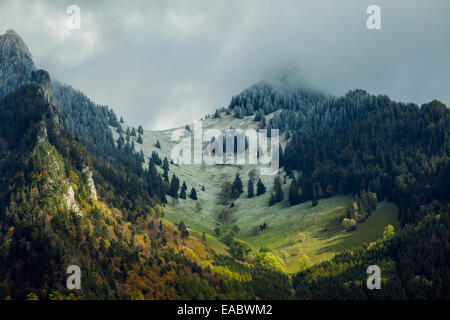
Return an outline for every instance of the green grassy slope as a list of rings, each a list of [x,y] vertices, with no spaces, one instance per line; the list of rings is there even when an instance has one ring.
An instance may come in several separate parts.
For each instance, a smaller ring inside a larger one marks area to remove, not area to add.
[[[321,199],[318,206],[312,208],[309,202],[290,207],[287,198],[290,179],[283,186],[285,200],[270,207],[268,205],[270,194],[273,189],[273,176],[261,176],[267,190],[266,194],[249,199],[246,192],[249,171],[254,168],[258,169],[257,165],[231,166],[187,165],[181,164],[177,166],[170,164],[169,178],[174,174],[180,179],[180,183],[186,181],[189,193],[192,186],[197,189],[198,201],[168,198],[168,203],[164,208],[166,222],[179,223],[182,219],[191,229],[191,235],[200,238],[204,231],[207,236],[207,241],[218,253],[227,253],[227,247],[215,236],[214,229],[219,226],[230,227],[236,225],[241,229],[236,237],[247,242],[254,251],[266,246],[282,257],[289,272],[297,272],[303,260],[314,264],[330,258],[343,249],[348,249],[361,244],[374,241],[381,237],[384,228],[388,223],[398,228],[397,209],[393,203],[379,202],[377,211],[354,232],[345,232],[340,222],[342,211],[351,199],[351,196],[337,196],[327,199]],[[162,131],[144,131],[142,146],[135,141],[136,151],[143,151],[147,159],[153,151],[157,151],[162,159],[166,156],[170,160],[171,151],[176,142],[171,141],[172,129]],[[236,171],[240,174],[245,192],[235,202],[234,208],[219,204],[219,196],[223,181],[233,181]],[[224,130],[231,127],[238,128],[257,128],[257,124],[249,116],[241,120],[224,115],[221,119],[208,119],[203,121],[203,130],[210,128]],[[220,212],[225,209],[230,212],[231,218],[225,226],[218,218]],[[265,222],[268,226],[267,230],[255,235],[251,229]],[[156,140],[160,141],[161,149],[155,148]],[[281,171],[282,181],[285,174]],[[123,125],[124,132],[128,126]],[[114,130],[115,139],[118,135]],[[206,189],[203,193],[202,186]]]

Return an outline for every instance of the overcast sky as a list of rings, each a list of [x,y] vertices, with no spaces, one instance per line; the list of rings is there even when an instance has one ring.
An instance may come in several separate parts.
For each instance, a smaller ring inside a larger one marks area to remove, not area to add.
[[[396,100],[421,104],[436,98],[450,106],[450,1],[353,0],[303,1],[226,0],[176,1],[169,0],[153,1],[104,1],[0,0],[0,34],[14,28],[27,44],[38,67],[48,70],[52,76],[81,90],[97,103],[109,105],[131,125],[143,124],[146,129],[163,129],[187,123],[228,104],[231,97],[257,81],[274,77],[294,69],[304,81],[328,93],[342,94],[351,89],[362,88],[372,93],[384,93]],[[381,30],[368,30],[366,26],[366,8],[374,3],[381,8]],[[81,8],[81,30],[70,30],[66,27],[67,7],[73,3]]]

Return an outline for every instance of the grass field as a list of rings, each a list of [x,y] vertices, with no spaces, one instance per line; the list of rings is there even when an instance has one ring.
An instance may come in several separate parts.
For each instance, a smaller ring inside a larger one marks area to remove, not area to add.
[[[268,247],[284,259],[288,272],[294,272],[298,270],[300,258],[305,255],[309,258],[310,263],[314,264],[332,258],[337,252],[377,240],[381,237],[385,226],[391,223],[397,230],[400,226],[397,216],[397,208],[394,203],[384,202],[379,203],[377,209],[367,221],[361,224],[355,231],[346,232],[341,224],[343,210],[352,197],[346,196],[337,196],[319,201],[319,205],[313,208],[310,202],[287,208],[286,200],[272,207],[267,207],[267,202],[259,201],[255,198],[238,200],[233,212],[231,225],[236,225],[242,230],[238,234],[239,238],[247,242],[255,252],[262,247]],[[221,224],[213,216],[197,213],[192,200],[181,200],[175,205],[165,207],[165,219],[177,223],[182,220],[193,230],[197,231],[198,238],[204,231],[207,235],[208,243],[219,252],[226,252],[226,246],[213,236],[215,227]],[[267,230],[256,235],[251,232],[252,226],[264,223],[265,221],[268,226]],[[218,211],[218,205],[210,206],[210,212]]]
[[[270,194],[273,189],[273,176],[260,176],[267,189],[266,194],[248,199],[246,191],[235,201],[233,208],[219,204],[219,195],[223,181],[232,181],[236,173],[240,174],[245,191],[247,190],[248,174],[252,168],[260,169],[255,165],[233,166],[205,165],[181,165],[170,165],[169,177],[175,174],[181,182],[185,181],[188,187],[188,193],[193,186],[197,190],[198,201],[168,198],[168,203],[164,209],[166,223],[178,223],[182,220],[191,228],[190,235],[200,238],[205,231],[208,244],[219,253],[227,254],[227,247],[214,234],[214,229],[219,226],[230,227],[236,225],[240,230],[236,237],[246,242],[256,252],[262,247],[268,247],[284,259],[288,272],[296,272],[299,267],[299,258],[304,259],[306,255],[310,263],[314,264],[333,257],[337,252],[379,239],[386,225],[391,224],[398,230],[397,209],[393,203],[379,202],[377,209],[369,219],[352,232],[345,232],[341,224],[341,212],[351,200],[351,196],[337,196],[327,199],[321,199],[316,207],[312,208],[311,201],[290,207],[287,198],[290,181],[283,185],[285,200],[271,207],[268,206]],[[154,150],[162,157],[170,159],[171,151],[176,142],[171,141],[172,129],[163,131],[144,131],[142,145],[135,142],[137,151],[142,150],[147,158]],[[223,130],[231,127],[238,128],[256,128],[257,124],[249,117],[240,120],[235,118],[224,117],[220,119],[210,119],[203,121],[203,129],[214,128]],[[224,209],[230,213],[230,221],[223,225],[217,217]],[[264,231],[256,235],[252,231],[253,227],[265,223],[269,227]],[[155,148],[156,140],[160,141],[161,149]],[[284,181],[284,174],[281,170],[280,175]],[[116,139],[118,134],[113,129]],[[123,125],[124,132],[128,126]],[[206,190],[201,191],[203,185]]]

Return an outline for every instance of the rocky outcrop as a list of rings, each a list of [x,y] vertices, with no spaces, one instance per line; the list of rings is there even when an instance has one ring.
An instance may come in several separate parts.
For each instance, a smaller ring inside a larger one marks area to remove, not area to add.
[[[85,167],[83,171],[83,172],[86,176],[88,186],[90,190],[92,196],[94,200],[98,200],[97,195],[97,193],[94,181],[92,177],[93,174],[89,167]]]
[[[26,45],[19,35],[14,30],[8,30],[4,35],[0,35],[0,98],[9,92],[27,83],[35,83],[41,88],[43,96],[50,106],[49,111],[44,114],[39,130],[37,140],[39,144],[47,139],[49,134],[59,134],[63,126],[60,103],[53,96],[52,84],[49,73],[43,70],[36,70],[32,57]]]
[[[77,203],[75,199],[75,193],[73,187],[70,185],[69,185],[67,194],[64,195],[64,200],[66,205],[68,209],[73,211],[80,215],[81,215],[81,213]]]
[[[54,97],[53,93],[52,84],[49,73],[43,70],[38,70],[31,73],[29,81],[38,84],[41,88],[45,99],[50,105],[50,111],[43,116],[43,120],[48,130],[53,134],[59,134],[64,126],[61,114],[61,107],[59,101]]]
[[[35,69],[32,57],[26,45],[19,35],[14,30],[8,30],[5,34],[0,36],[0,96],[1,96],[23,84],[29,81],[32,73]]]

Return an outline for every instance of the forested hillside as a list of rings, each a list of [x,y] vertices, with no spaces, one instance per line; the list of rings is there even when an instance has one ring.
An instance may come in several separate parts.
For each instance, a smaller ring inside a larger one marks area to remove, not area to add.
[[[123,181],[131,186],[128,180],[122,180],[120,167],[111,169],[100,159],[90,155],[59,122],[52,121],[59,118],[57,107],[49,104],[40,85],[31,83],[23,86],[9,94],[0,102],[1,154],[1,171],[0,260],[0,298],[120,298],[124,299],[145,298],[175,299],[180,297],[205,299],[228,298],[276,297],[273,292],[257,289],[261,280],[250,275],[245,282],[251,287],[244,290],[243,284],[232,277],[225,277],[220,274],[220,267],[215,267],[214,256],[209,248],[184,234],[164,225],[159,219],[163,213],[155,198],[149,198],[147,190],[137,190],[134,198],[125,198],[119,184]],[[76,263],[83,271],[83,288],[74,294],[65,288],[66,267]],[[280,295],[287,294],[286,284],[280,291]],[[92,169],[95,182],[90,182]],[[271,282],[264,281],[266,288]]]
[[[450,225],[448,217],[450,194],[449,130],[450,126],[450,111],[445,105],[435,100],[420,107],[412,103],[406,104],[390,100],[386,95],[373,96],[362,90],[354,90],[341,97],[329,97],[309,106],[308,111],[280,105],[281,112],[270,119],[267,128],[278,128],[285,133],[287,144],[280,161],[292,179],[289,192],[290,205],[312,200],[313,207],[322,198],[330,197],[336,194],[355,194],[357,203],[357,218],[347,209],[347,216],[357,220],[355,224],[364,222],[370,214],[370,195],[375,194],[375,201],[387,199],[395,202],[399,208],[399,217],[404,227],[400,230],[390,231],[386,237],[376,243],[340,254],[333,259],[299,273],[294,279],[297,297],[302,299],[393,298],[449,298],[450,254]],[[252,105],[256,115],[261,112],[273,98],[271,91],[260,85],[246,90],[239,96],[232,99],[229,109],[235,109],[238,101],[244,101],[245,97],[256,96],[258,103]],[[378,292],[367,290],[364,280],[367,266],[376,263],[385,270],[383,283],[385,290]],[[287,96],[277,101],[291,101],[287,92]]]
[[[20,81],[14,81],[15,88],[2,87],[4,94],[0,101],[0,299],[180,299],[218,299],[235,298],[239,299],[287,297],[292,293],[287,276],[268,269],[259,269],[270,277],[262,278],[250,268],[241,276],[222,266],[209,246],[190,237],[186,229],[174,229],[162,222],[163,211],[160,203],[164,198],[165,186],[152,161],[144,168],[142,155],[133,151],[132,144],[122,137],[116,142],[112,141],[108,125],[116,125],[114,112],[93,104],[82,94],[67,86],[56,84],[56,100],[48,72],[32,68],[29,74],[25,68]],[[66,288],[66,268],[73,263],[82,269],[82,290],[71,291]],[[11,70],[8,58],[21,55],[2,56],[0,64],[2,70]],[[22,43],[17,34],[10,32],[13,43]],[[66,122],[71,129],[73,134],[66,130]],[[26,50],[24,45],[14,49]],[[279,277],[285,279],[280,287]]]
[[[294,179],[290,199],[292,205],[316,198],[328,197],[338,193],[360,194],[361,190],[375,192],[379,201],[386,198],[396,201],[400,208],[400,218],[403,224],[410,222],[417,222],[422,215],[420,205],[430,205],[433,201],[448,202],[450,195],[449,182],[449,139],[450,111],[445,105],[435,100],[420,107],[412,103],[407,104],[391,101],[386,95],[373,96],[362,90],[351,91],[342,97],[317,98],[315,92],[286,90],[282,92],[264,83],[251,87],[232,99],[228,109],[237,113],[236,108],[250,109],[256,116],[279,105],[280,113],[273,116],[267,124],[267,128],[277,128],[286,134],[288,142],[281,157],[281,164]]]
[[[450,299],[450,219],[449,109],[437,100],[420,106],[392,101],[388,97],[371,95],[362,90],[354,90],[341,97],[333,97],[295,83],[280,81],[261,82],[233,97],[229,105],[208,116],[207,128],[226,128],[240,126],[280,129],[282,141],[279,176],[261,177],[254,166],[181,166],[170,161],[171,131],[153,132],[128,126],[108,107],[97,105],[81,92],[50,77],[46,71],[36,69],[26,45],[15,32],[10,30],[0,40],[0,299],[323,299]],[[81,290],[71,291],[66,288],[66,268],[72,264],[80,266],[83,277]],[[381,268],[382,290],[368,290],[366,268],[375,264]],[[313,264],[304,252],[315,254]],[[402,227],[396,217],[397,208]]]

